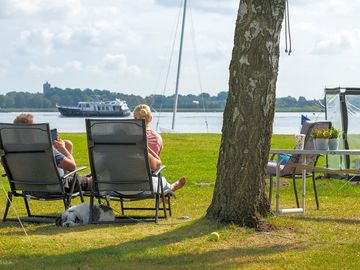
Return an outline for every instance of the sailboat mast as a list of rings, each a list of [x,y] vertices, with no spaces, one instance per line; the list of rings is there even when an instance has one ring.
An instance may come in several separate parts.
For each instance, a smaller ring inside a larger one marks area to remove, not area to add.
[[[177,109],[178,99],[178,93],[179,81],[181,64],[182,54],[183,41],[184,31],[185,22],[186,14],[186,10],[187,0],[184,0],[183,14],[182,25],[180,41],[179,55],[178,59],[177,76],[176,80],[175,99],[173,111],[172,126],[172,130],[174,130],[175,126],[175,118]]]

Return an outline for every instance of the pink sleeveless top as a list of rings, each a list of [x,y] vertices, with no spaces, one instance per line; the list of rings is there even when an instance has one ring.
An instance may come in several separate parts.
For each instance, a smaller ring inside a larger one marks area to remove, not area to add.
[[[162,138],[155,130],[151,129],[147,129],[146,131],[147,135],[148,143],[149,148],[155,152],[159,157],[163,147],[163,143]]]

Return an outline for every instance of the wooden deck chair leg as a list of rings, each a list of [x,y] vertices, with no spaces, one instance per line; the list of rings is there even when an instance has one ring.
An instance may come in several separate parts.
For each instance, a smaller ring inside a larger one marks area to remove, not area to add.
[[[4,212],[3,221],[4,222],[6,221],[10,205],[11,205],[12,201],[12,193],[10,192],[8,192],[8,197],[5,210]]]
[[[315,177],[315,175],[316,174],[312,173],[312,178],[313,186],[315,197],[316,202],[317,210],[319,210],[319,202],[318,198],[317,189]]]
[[[28,200],[26,197],[23,197],[27,213],[28,217],[31,217],[32,216],[29,205]]]
[[[296,205],[298,209],[300,206],[298,196],[296,182],[296,178],[294,174],[293,176],[293,184],[294,192],[296,201]]]
[[[273,179],[272,175],[270,175],[269,180],[269,205],[271,205],[272,198],[273,184]]]

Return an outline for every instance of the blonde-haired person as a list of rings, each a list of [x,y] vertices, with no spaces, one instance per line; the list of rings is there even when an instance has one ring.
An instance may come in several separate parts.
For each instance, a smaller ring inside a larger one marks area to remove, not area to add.
[[[150,168],[154,170],[158,169],[162,163],[160,157],[161,152],[163,148],[163,141],[161,136],[156,131],[151,128],[151,124],[153,117],[149,106],[145,104],[141,104],[136,106],[133,113],[135,119],[145,119],[146,127],[146,131],[148,143],[148,156]],[[163,176],[163,184],[164,190],[170,189],[174,192],[184,186],[187,180],[182,176],[179,180],[172,184],[169,184]],[[153,177],[153,186],[157,188],[157,177]]]

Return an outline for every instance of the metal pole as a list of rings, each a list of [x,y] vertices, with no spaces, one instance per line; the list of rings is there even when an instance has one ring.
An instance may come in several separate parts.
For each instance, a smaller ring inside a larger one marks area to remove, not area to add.
[[[305,166],[302,172],[302,204],[303,214],[305,214],[305,201],[306,185],[306,171]],[[303,163],[306,167],[307,161],[307,157],[308,156],[304,155],[304,159]]]
[[[182,54],[183,41],[184,31],[185,22],[186,14],[186,10],[187,0],[184,0],[184,7],[183,14],[182,27],[180,41],[180,45],[178,63],[177,74],[176,83],[175,98],[173,111],[172,126],[172,130],[174,130],[175,126],[175,118],[177,109],[178,97],[178,92],[179,80],[181,64]]]
[[[280,210],[279,200],[280,194],[279,196],[280,188],[280,153],[277,153],[276,160],[276,212],[278,215],[281,211]]]

